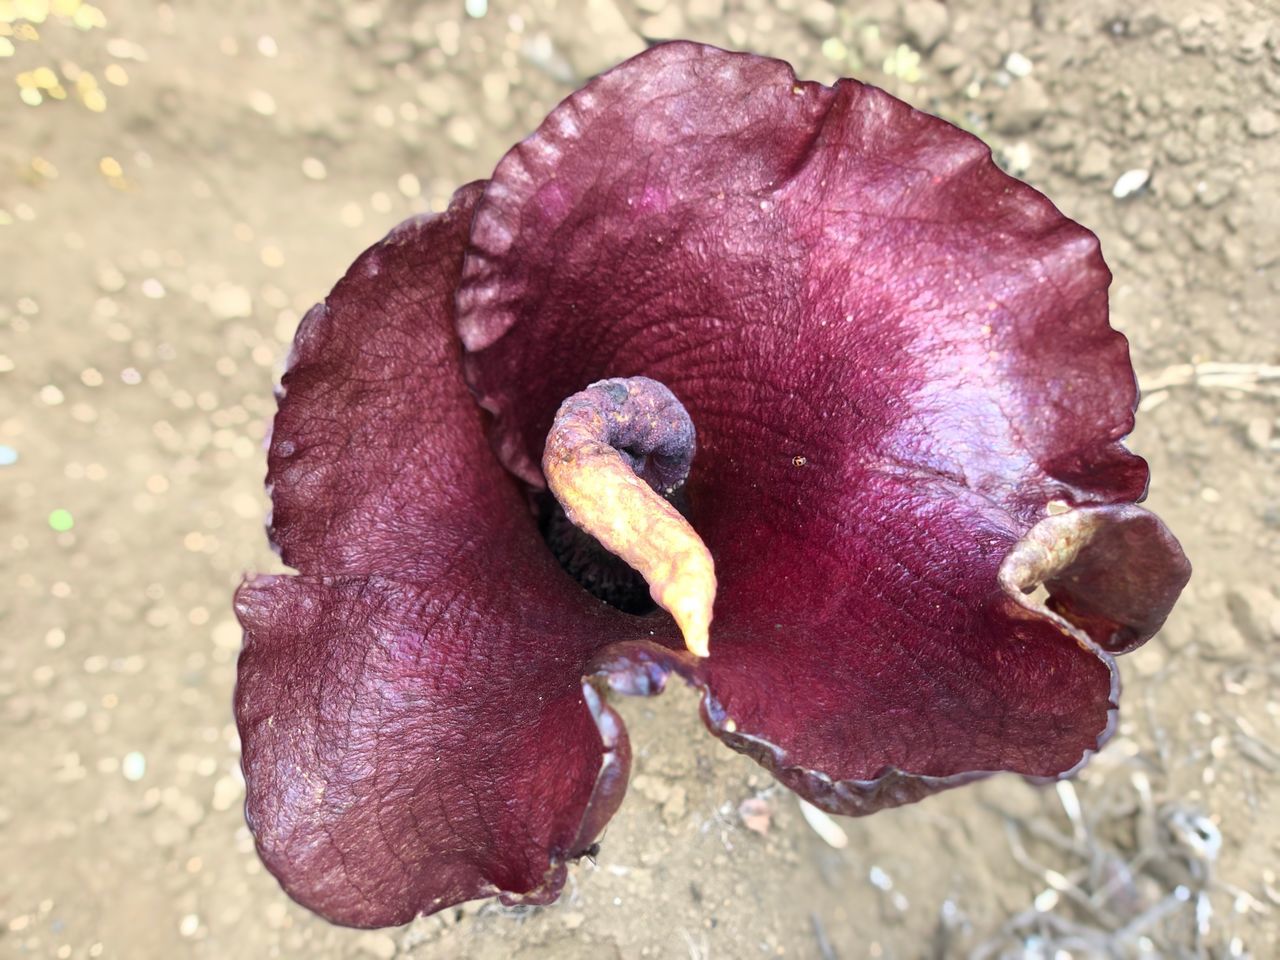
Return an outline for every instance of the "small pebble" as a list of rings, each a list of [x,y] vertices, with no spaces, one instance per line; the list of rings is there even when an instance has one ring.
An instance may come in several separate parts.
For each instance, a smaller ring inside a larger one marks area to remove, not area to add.
[[[671,789],[669,796],[662,806],[662,819],[669,825],[674,825],[679,822],[685,817],[687,810],[687,795],[684,787],[676,786]]]
[[[1230,197],[1233,192],[1236,178],[1224,171],[1212,171],[1195,184],[1196,199],[1201,206],[1208,208],[1213,207]]]
[[[1275,134],[1280,127],[1280,119],[1274,111],[1260,107],[1249,112],[1246,116],[1246,128],[1250,135],[1259,138],[1266,138]]]
[[[391,960],[396,956],[398,949],[395,940],[387,934],[369,932],[362,935],[357,940],[356,947],[362,954],[383,960]]]
[[[146,774],[146,759],[142,753],[134,751],[126,754],[121,761],[121,772],[125,779],[134,782],[140,781]]]
[[[836,29],[837,19],[837,12],[835,6],[826,0],[812,0],[803,5],[799,12],[800,19],[813,33],[819,36],[826,36]],[[637,5],[645,9],[649,9],[643,1]],[[661,6],[648,12],[657,12]]]
[[[1015,134],[1028,132],[1040,123],[1048,112],[1051,105],[1048,95],[1040,83],[1036,79],[1028,77],[1013,84],[1000,102],[996,105],[992,121],[995,128],[1002,133]]]
[[[1144,188],[1150,179],[1150,171],[1143,168],[1134,168],[1123,173],[1116,181],[1112,189],[1113,196],[1118,199],[1123,199],[1135,194]]]
[[[926,52],[933,49],[948,33],[950,25],[949,11],[944,4],[930,0],[919,0],[905,4],[902,11],[902,23],[908,36],[917,48]]]
[[[1023,140],[1006,146],[1001,152],[1002,165],[1009,173],[1020,177],[1026,174],[1032,164],[1034,155],[1030,145]]]
[[[1273,431],[1272,421],[1265,417],[1254,417],[1249,420],[1246,426],[1246,437],[1252,447],[1257,450],[1268,451],[1270,448]]]
[[[1081,150],[1076,167],[1076,174],[1083,179],[1093,179],[1105,176],[1111,167],[1112,159],[1112,152],[1106,144],[1097,140],[1091,140]]]
[[[764,797],[754,796],[745,799],[739,804],[738,811],[739,818],[747,829],[762,835],[767,835],[771,826],[772,808],[769,802]]]
[[[1161,193],[1175,209],[1186,209],[1194,200],[1194,195],[1190,188],[1182,179],[1169,179],[1162,177],[1161,184]]]
[[[1245,62],[1251,62],[1258,59],[1262,56],[1267,40],[1268,26],[1265,21],[1247,29],[1240,39],[1237,50],[1238,58]]]
[[[1014,77],[1024,78],[1030,75],[1033,69],[1033,65],[1032,61],[1022,54],[1016,51],[1010,53],[1007,57],[1005,63],[1005,70]]]
[[[945,41],[940,43],[931,53],[931,63],[939,72],[948,73],[956,70],[966,62],[967,56],[961,48]]]
[[[254,90],[249,93],[248,99],[249,105],[253,111],[263,116],[272,116],[276,111],[276,102],[272,95],[263,90]]]
[[[1263,646],[1280,639],[1280,600],[1267,588],[1251,584],[1238,584],[1227,593],[1226,602],[1232,621],[1241,634],[1253,643]]]
[[[1249,648],[1247,640],[1231,622],[1220,622],[1211,629],[1204,631],[1199,638],[1207,657],[1217,660],[1236,661],[1246,656]]]

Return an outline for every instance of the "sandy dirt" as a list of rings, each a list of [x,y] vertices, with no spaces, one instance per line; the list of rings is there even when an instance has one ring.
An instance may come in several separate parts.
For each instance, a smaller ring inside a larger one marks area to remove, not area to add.
[[[833,4],[819,0],[572,0],[499,3],[192,2],[0,0],[0,738],[0,955],[18,957],[665,958],[1280,956],[1280,735],[1277,573],[1280,568],[1280,320],[1280,27],[1277,6],[1232,0]],[[361,249],[410,212],[440,208],[455,185],[480,176],[578,82],[657,38],[685,36],[787,58],[809,79],[855,75],[981,134],[1003,163],[1099,234],[1114,273],[1113,322],[1129,336],[1146,397],[1131,446],[1153,464],[1150,503],[1182,538],[1198,572],[1163,635],[1126,661],[1120,734],[1073,785],[1035,788],[1009,776],[843,826],[848,845],[834,849],[804,821],[794,798],[702,732],[689,692],[623,705],[637,757],[630,793],[595,862],[580,862],[556,906],[515,910],[475,903],[383,933],[337,929],[290,903],[258,863],[240,811],[243,795],[230,703],[239,639],[229,595],[245,571],[279,569],[263,538],[263,434],[274,406],[270,391],[297,321]]]

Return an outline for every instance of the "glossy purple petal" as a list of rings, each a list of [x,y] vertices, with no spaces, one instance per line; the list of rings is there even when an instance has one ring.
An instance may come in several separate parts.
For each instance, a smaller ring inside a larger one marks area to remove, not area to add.
[[[497,463],[485,441],[482,416],[462,383],[450,305],[477,187],[463,189],[446,215],[411,220],[364,254],[299,330],[272,439],[273,537],[302,576],[250,578],[237,594],[237,612],[246,630],[235,702],[247,785],[247,815],[262,859],[294,898],[333,921],[358,926],[386,926],[470,898],[502,893],[511,901],[544,902],[555,897],[564,881],[566,861],[589,845],[620,802],[626,779],[628,748],[617,718],[582,681],[587,662],[608,638],[637,635],[637,621],[598,603],[562,573],[544,546],[517,482]]]
[[[272,433],[267,480],[273,507],[271,534],[285,562],[306,574],[399,576],[419,580],[433,578],[440,566],[475,541],[501,540],[505,549],[542,551],[535,534],[522,528],[511,544],[513,515],[519,512],[520,494],[482,441],[483,421],[458,374],[459,344],[450,329],[450,304],[457,279],[458,255],[481,186],[463,187],[447,214],[407,221],[358,259],[324,302],[313,307],[300,323],[280,390],[280,402]]]
[[[536,485],[541,446],[559,401],[599,378],[644,375],[667,384],[691,412],[701,444],[688,487],[695,525],[715,556],[720,587],[708,664],[650,650],[625,680],[627,658],[609,650],[604,674],[619,688],[652,686],[649,670],[677,669],[707,689],[707,721],[732,744],[757,755],[791,784],[830,808],[862,813],[992,769],[1046,777],[1072,769],[1108,735],[1114,711],[1114,664],[1089,634],[1046,614],[1030,618],[998,582],[1002,561],[1056,500],[1075,505],[1131,504],[1146,490],[1147,466],[1119,442],[1132,426],[1136,394],[1126,341],[1107,324],[1107,272],[1093,234],[1062,216],[1044,196],[997,170],[981,141],[855,80],[830,88],[799,82],[782,62],[680,42],[655,48],[595,80],[555,110],[536,134],[503,158],[477,209],[457,302],[467,375],[481,403],[495,414],[494,445],[507,466]],[[1155,518],[1125,555],[1166,572],[1166,587],[1132,597],[1127,619],[1158,624],[1185,580],[1185,558]],[[1113,562],[1096,554],[1085,584],[1104,582]]]
[[[543,442],[558,402],[595,379],[642,374],[665,383],[683,400],[707,442],[700,454],[700,475],[769,490],[788,485],[793,458],[804,457],[816,470],[895,469],[937,475],[991,498],[1029,520],[1051,499],[1121,501],[1139,498],[1146,485],[1146,465],[1118,442],[1132,427],[1136,388],[1125,339],[1107,325],[1107,271],[1093,234],[1061,215],[1043,195],[997,170],[983,142],[876,89],[848,79],[831,88],[797,81],[787,63],[688,43],[658,46],[602,76],[568,99],[500,163],[477,209],[458,302],[469,380],[499,419],[496,440],[507,464],[536,484]]]

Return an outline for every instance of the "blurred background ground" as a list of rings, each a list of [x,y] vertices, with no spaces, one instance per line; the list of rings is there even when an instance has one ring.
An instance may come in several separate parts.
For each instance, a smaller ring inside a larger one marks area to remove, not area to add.
[[[1232,0],[827,3],[823,0],[481,0],[417,3],[0,0],[0,709],[0,955],[20,957],[993,957],[1280,956],[1276,571],[1280,568],[1277,261],[1280,257],[1280,30],[1276,6]],[[1153,463],[1152,505],[1181,537],[1198,572],[1164,634],[1122,664],[1126,685],[1119,735],[1072,786],[1036,788],[1006,777],[843,826],[848,846],[836,850],[806,825],[793,798],[701,732],[690,694],[623,704],[637,755],[632,789],[595,862],[581,862],[556,906],[524,911],[474,904],[385,933],[335,929],[291,904],[259,866],[245,827],[230,699],[239,638],[229,596],[245,569],[277,569],[263,536],[263,433],[274,406],[270,389],[298,319],[361,250],[409,212],[441,208],[455,185],[479,177],[579,81],[656,40],[679,35],[781,56],[809,79],[856,75],[984,136],[1002,163],[1100,234],[1114,272],[1114,323],[1129,335],[1146,396],[1132,446]]]

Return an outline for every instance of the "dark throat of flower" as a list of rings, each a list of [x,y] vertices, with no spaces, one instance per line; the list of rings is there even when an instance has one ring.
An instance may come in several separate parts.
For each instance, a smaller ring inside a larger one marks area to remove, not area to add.
[[[707,656],[716,581],[711,555],[679,508],[682,488],[692,463],[696,442],[695,430],[688,413],[667,387],[646,377],[600,380],[561,403],[546,441],[542,467],[554,501],[543,524],[547,540],[563,566],[594,594],[631,613],[650,609],[635,573],[646,583],[652,601],[670,613],[681,630],[688,650],[699,656]]]

